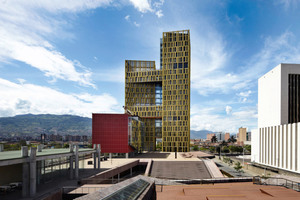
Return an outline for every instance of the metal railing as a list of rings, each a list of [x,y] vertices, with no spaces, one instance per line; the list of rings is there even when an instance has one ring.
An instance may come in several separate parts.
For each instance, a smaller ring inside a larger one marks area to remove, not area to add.
[[[253,178],[253,184],[264,185],[280,186],[300,192],[300,183],[295,181],[289,180],[284,178],[280,178],[272,177],[268,178],[256,176],[254,177]]]
[[[103,187],[79,187],[73,186],[69,186],[67,187],[63,187],[62,189],[62,193],[65,194],[87,194],[95,192],[102,188],[105,188]]]

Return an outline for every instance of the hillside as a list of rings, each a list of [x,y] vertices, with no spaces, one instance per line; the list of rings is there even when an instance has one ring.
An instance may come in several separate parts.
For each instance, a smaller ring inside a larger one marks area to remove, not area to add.
[[[90,118],[71,115],[58,115],[46,114],[36,115],[29,114],[25,115],[18,115],[14,117],[4,117],[0,118],[0,136],[19,136],[24,135],[33,136],[37,136],[43,133],[48,134],[57,134],[64,135],[68,134],[73,135],[91,135],[92,129],[92,119]]]
[[[190,133],[190,138],[193,139],[205,139],[208,132],[209,133],[214,133],[211,131],[207,130],[203,130],[197,131],[191,130]]]
[[[25,115],[18,115],[14,117],[4,117],[0,118],[0,136],[19,136],[23,135],[34,136],[38,136],[43,133],[47,134],[51,134],[68,135],[66,134],[75,135],[91,135],[92,131],[92,118],[83,117],[72,115],[61,115],[43,114],[37,115],[27,114]],[[213,133],[207,130],[203,130],[197,131],[191,130],[190,133],[191,139],[202,139],[206,138],[206,133]]]

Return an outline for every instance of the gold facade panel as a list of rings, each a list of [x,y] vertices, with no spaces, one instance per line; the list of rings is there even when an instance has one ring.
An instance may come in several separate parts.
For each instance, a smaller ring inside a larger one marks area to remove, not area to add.
[[[161,139],[162,143],[162,151],[169,152],[175,152],[173,151],[184,152],[189,151],[190,146],[190,34],[188,29],[183,31],[164,32],[161,42],[161,69],[156,69],[154,61],[143,61],[125,60],[125,106],[134,114],[139,116],[145,124],[144,150],[155,150],[156,139]]]

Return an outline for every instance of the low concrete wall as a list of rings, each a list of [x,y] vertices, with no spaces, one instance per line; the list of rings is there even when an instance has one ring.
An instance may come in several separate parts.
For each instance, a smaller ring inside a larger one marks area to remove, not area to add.
[[[266,169],[267,170],[263,169],[262,169],[252,165],[245,165],[245,167],[246,169],[261,175],[265,174],[263,175],[268,176],[275,176],[279,174],[277,173],[276,173]]]
[[[206,167],[208,170],[212,178],[221,178],[225,177],[223,175],[213,160],[203,160],[203,161],[206,166]]]
[[[138,200],[156,200],[157,198],[156,191],[156,187],[154,182],[150,183],[150,187],[149,185],[148,187],[138,198]]]
[[[62,200],[62,190],[58,190],[52,193],[48,196],[47,197],[42,199],[43,200]]]
[[[148,159],[147,162],[147,167],[145,172],[145,176],[149,176],[151,168],[153,161],[152,159]]]
[[[139,160],[135,160],[135,161],[110,169],[95,175],[87,179],[83,179],[81,180],[81,184],[98,184],[105,180],[110,179],[110,178],[122,173],[123,172],[138,165],[139,164]]]

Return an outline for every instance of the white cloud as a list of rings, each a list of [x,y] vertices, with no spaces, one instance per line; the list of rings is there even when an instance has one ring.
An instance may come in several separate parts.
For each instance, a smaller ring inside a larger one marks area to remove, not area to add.
[[[159,11],[155,11],[157,12],[155,13],[159,19],[160,18],[164,16],[163,15],[162,10],[157,10]]]
[[[161,18],[163,15],[161,8],[163,5],[165,0],[155,1],[151,4],[151,0],[129,0],[132,5],[140,12],[144,14],[145,13],[149,12],[151,13],[155,13],[155,15],[159,18]]]
[[[128,16],[125,16],[125,20],[128,21],[130,21],[130,15],[126,15]]]
[[[51,113],[52,114],[70,114],[88,117],[91,117],[92,112],[120,112],[120,107],[116,99],[109,94],[93,95],[85,93],[79,94],[66,94],[56,90],[47,87],[25,83],[21,84],[14,83],[4,79],[0,79],[0,117],[11,116],[28,113],[37,114]]]
[[[24,79],[19,78],[20,79],[17,79],[20,84],[23,84],[27,81]]]
[[[114,1],[112,0],[92,0],[94,1],[86,0],[75,0],[77,1],[69,0],[63,0],[65,1],[57,0],[47,0],[39,1],[38,3],[34,0],[18,1],[20,0],[11,0],[7,1],[4,1],[4,5],[10,4],[15,6],[18,7],[18,6],[25,7],[29,9],[45,9],[50,12],[79,12],[90,9],[94,9],[103,6],[107,6]]]
[[[243,67],[245,69],[242,73],[238,74],[239,80],[235,84],[249,85],[250,82],[254,82],[256,83],[258,79],[264,74],[281,63],[300,63],[300,43],[296,40],[292,32],[287,31],[282,34],[276,37],[268,37],[264,38],[264,45],[262,49],[255,55],[250,59],[247,65]]]
[[[43,72],[45,76],[52,78],[52,81],[59,79],[76,82],[84,86],[95,86],[90,78],[91,74],[90,70],[82,66],[78,61],[69,59],[60,52],[47,40],[44,38],[59,37],[70,37],[70,34],[64,31],[64,29],[68,24],[66,17],[61,15],[65,12],[77,13],[89,9],[94,9],[100,6],[106,6],[110,4],[111,0],[106,0],[86,1],[82,0],[74,1],[68,0],[64,1],[54,0],[46,0],[37,2],[32,0],[24,1],[19,1],[12,0],[8,1],[2,1],[0,8],[0,59],[2,62],[6,62],[10,60],[16,60],[27,64]]]
[[[248,99],[248,98],[252,93],[252,91],[250,90],[242,92],[241,92],[237,94],[236,94],[239,98],[239,102],[244,103],[246,103]]]
[[[223,86],[234,82],[237,77],[231,74],[225,74],[222,70],[230,56],[225,50],[226,44],[222,37],[214,28],[207,24],[202,26],[207,27],[208,30],[200,34],[195,33],[191,35],[192,47],[191,51],[192,55],[192,74],[191,78],[192,84],[192,89],[196,89],[200,95],[206,95],[213,92],[220,91],[224,93],[230,89]],[[198,37],[199,34],[202,37]]]
[[[151,4],[149,0],[130,0],[130,1],[137,10],[143,13],[145,13],[149,11],[149,12],[153,12],[153,9],[151,8]]]
[[[242,126],[251,129],[257,128],[257,111],[256,107],[243,107],[239,108],[236,112],[231,111],[231,114],[225,116],[218,113],[218,108],[214,107],[210,107],[200,108],[193,107],[194,113],[191,113],[191,130],[210,130],[215,132],[220,131],[234,133],[238,133],[238,128]]]
[[[157,1],[153,3],[153,6],[159,8],[163,6],[164,2],[164,0],[159,0],[161,1]]]
[[[194,49],[192,49],[192,72],[192,89],[196,89],[200,95],[207,95],[213,93],[228,93],[234,90],[248,89],[250,84],[256,84],[258,78],[271,69],[281,63],[296,63],[300,62],[300,44],[296,41],[294,41],[294,35],[290,32],[287,31],[277,37],[268,37],[264,38],[264,45],[259,52],[251,57],[245,66],[240,66],[241,69],[245,69],[240,73],[230,73],[226,72],[227,68],[226,64],[228,59],[232,56],[231,53],[225,51],[226,44],[223,42],[222,38],[219,34],[212,32],[216,35],[214,40],[210,39],[209,37],[197,39],[192,43],[196,42]]]
[[[232,111],[232,107],[230,106],[226,106],[225,109],[227,115],[229,115]]]
[[[298,7],[299,1],[300,0],[280,0],[273,2],[278,5],[279,3],[279,5],[283,5],[285,9],[286,10],[290,8],[296,9]]]
[[[138,23],[134,21],[134,25],[137,27],[140,27],[140,23],[139,25]]]
[[[253,91],[249,90],[245,92],[241,92],[237,95],[239,96],[244,97],[249,97],[249,96],[252,92]]]

